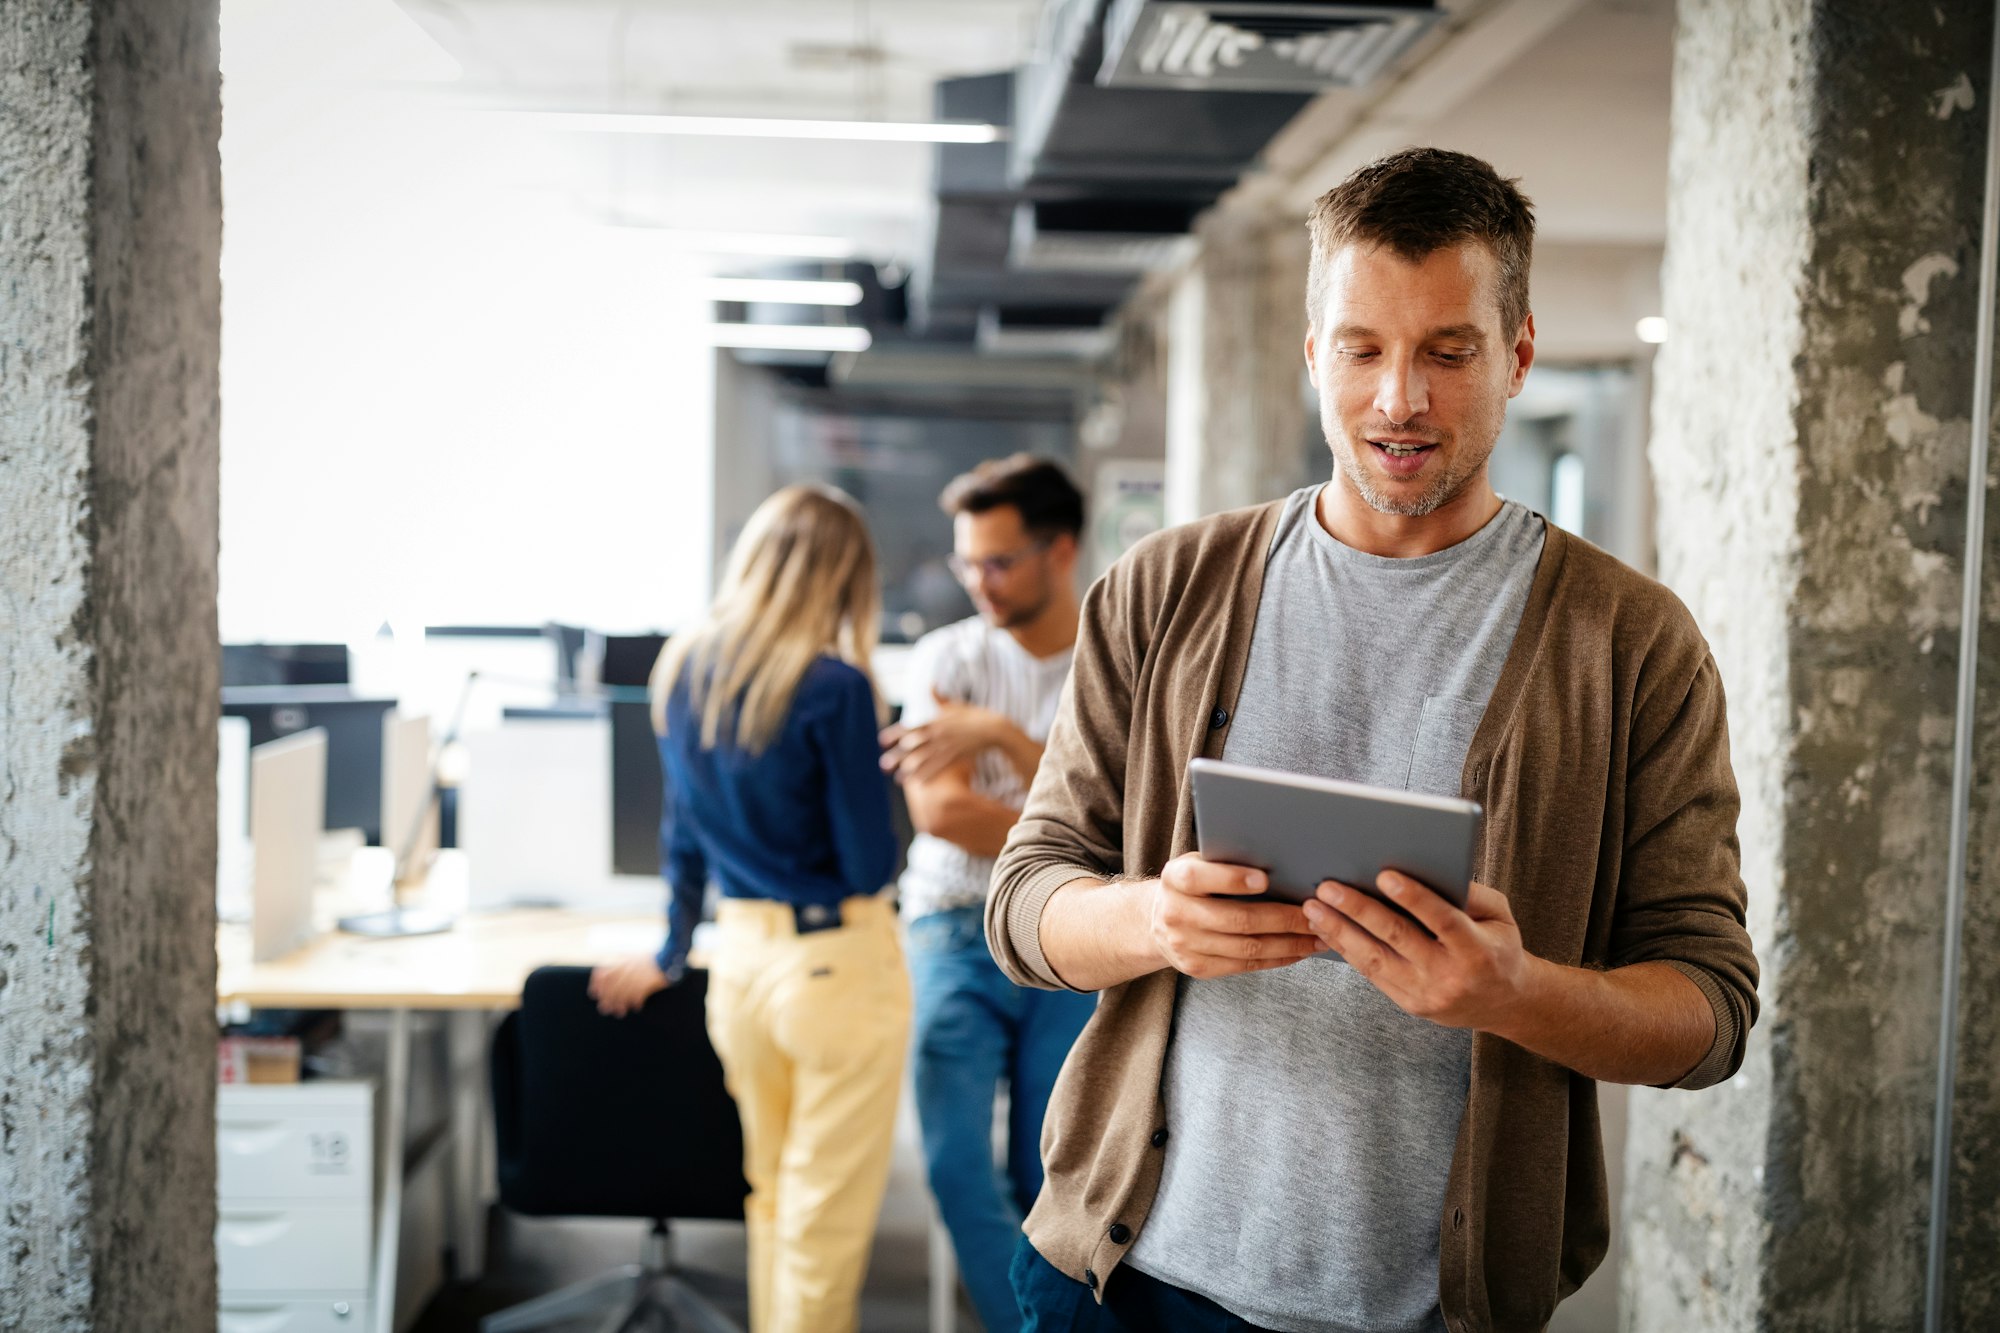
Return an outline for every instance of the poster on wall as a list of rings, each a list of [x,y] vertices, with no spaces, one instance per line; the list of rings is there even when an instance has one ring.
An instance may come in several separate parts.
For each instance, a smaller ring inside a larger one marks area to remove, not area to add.
[[[1166,471],[1164,460],[1144,459],[1109,459],[1097,467],[1093,488],[1097,510],[1093,528],[1094,553],[1099,568],[1107,567],[1135,543],[1165,526],[1164,498]]]

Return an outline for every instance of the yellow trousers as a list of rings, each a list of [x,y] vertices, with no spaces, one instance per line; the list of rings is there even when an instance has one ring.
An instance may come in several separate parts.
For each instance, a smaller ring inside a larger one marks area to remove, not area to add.
[[[910,1021],[910,988],[890,905],[885,899],[847,899],[841,928],[797,934],[790,906],[761,900],[723,899],[718,908],[718,937],[711,955],[707,1027],[741,1117],[744,1138],[751,1333],[852,1333],[857,1328],[859,1295],[887,1180]]]

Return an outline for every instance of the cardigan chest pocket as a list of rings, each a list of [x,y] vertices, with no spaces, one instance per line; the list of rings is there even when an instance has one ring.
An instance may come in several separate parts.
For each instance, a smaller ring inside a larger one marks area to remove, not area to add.
[[[1463,770],[1471,742],[1484,713],[1486,703],[1460,697],[1432,695],[1424,698],[1412,749],[1410,765],[1403,785],[1408,791],[1455,798],[1461,794]]]

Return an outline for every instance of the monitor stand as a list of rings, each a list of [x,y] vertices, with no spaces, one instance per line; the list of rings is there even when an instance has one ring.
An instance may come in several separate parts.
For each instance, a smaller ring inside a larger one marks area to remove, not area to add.
[[[342,917],[335,922],[340,931],[365,937],[388,938],[442,933],[454,928],[457,915],[440,909],[406,907],[399,905],[384,911]]]

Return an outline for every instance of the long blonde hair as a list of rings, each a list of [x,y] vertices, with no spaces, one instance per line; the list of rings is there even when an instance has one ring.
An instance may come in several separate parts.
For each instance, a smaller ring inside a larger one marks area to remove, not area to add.
[[[777,737],[803,676],[818,656],[833,652],[872,678],[872,655],[877,643],[880,597],[873,544],[860,509],[849,496],[830,486],[796,485],[777,491],[757,508],[734,545],[716,601],[700,624],[671,638],[656,663],[650,683],[653,724],[660,735],[667,733],[666,702],[685,674],[690,708],[701,717],[701,747],[715,749],[727,728],[736,747],[759,754]]]

